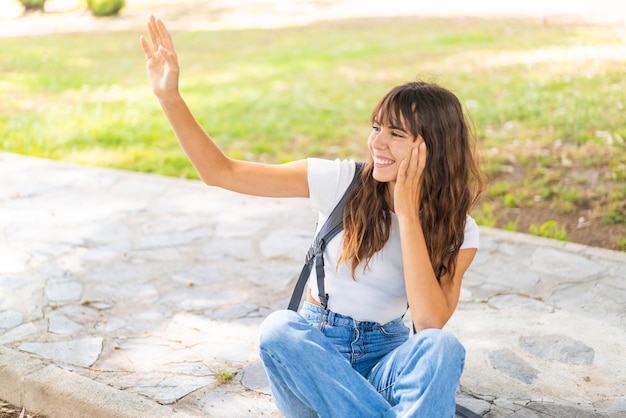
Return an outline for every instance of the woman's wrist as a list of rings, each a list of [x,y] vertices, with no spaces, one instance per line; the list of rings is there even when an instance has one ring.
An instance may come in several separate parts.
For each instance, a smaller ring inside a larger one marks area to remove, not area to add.
[[[165,105],[182,101],[182,96],[178,90],[175,90],[175,91],[167,93],[157,95],[158,100],[161,104]]]
[[[421,228],[421,219],[419,213],[419,211],[409,211],[409,213],[404,213],[404,211],[399,211],[401,212],[396,212],[396,215],[399,221],[406,222],[415,223],[419,225]]]

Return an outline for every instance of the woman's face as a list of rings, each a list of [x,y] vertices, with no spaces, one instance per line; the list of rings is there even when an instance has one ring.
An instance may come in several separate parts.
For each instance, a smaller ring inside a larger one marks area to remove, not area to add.
[[[395,183],[397,176],[399,165],[401,161],[410,157],[412,149],[418,146],[421,141],[416,139],[404,126],[392,126],[389,121],[384,123],[378,118],[373,121],[372,131],[368,140],[368,147],[374,163],[373,175],[374,179],[380,182]]]

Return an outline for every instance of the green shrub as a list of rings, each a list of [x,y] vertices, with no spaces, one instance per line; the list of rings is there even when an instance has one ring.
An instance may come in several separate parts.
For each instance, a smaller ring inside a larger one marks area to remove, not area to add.
[[[480,210],[476,209],[473,211],[472,215],[476,222],[480,225],[488,227],[496,227],[497,219],[495,213],[495,206],[488,203],[484,202]]]
[[[501,228],[507,231],[516,232],[518,231],[519,224],[520,218],[518,217],[513,221],[509,221]]]
[[[118,15],[120,11],[125,5],[125,0],[87,0],[87,5],[91,11],[94,16],[102,17],[103,16],[111,16]]]
[[[626,216],[620,213],[615,211],[611,211],[606,214],[603,218],[603,223],[609,225],[626,224]]]
[[[20,2],[24,7],[27,12],[30,11],[43,11],[44,9],[45,0],[19,0]]]
[[[533,224],[530,225],[529,230],[530,234],[542,237],[554,239],[564,241],[568,241],[568,235],[566,230],[558,225],[557,221],[551,220],[544,223],[540,226]]]
[[[503,198],[504,203],[503,203],[505,208],[514,208],[518,207],[518,206],[515,195],[511,193],[506,193]]]

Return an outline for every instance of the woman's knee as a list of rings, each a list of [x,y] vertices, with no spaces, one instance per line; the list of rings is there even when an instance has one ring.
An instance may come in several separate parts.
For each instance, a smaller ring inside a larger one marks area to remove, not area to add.
[[[415,335],[420,341],[420,345],[421,345],[440,354],[443,358],[449,359],[457,359],[463,363],[465,359],[465,349],[455,336],[443,330],[442,329],[431,329],[426,329],[419,332]]]
[[[304,320],[295,312],[290,310],[279,310],[268,315],[261,325],[259,330],[260,334],[259,345],[260,349],[267,349],[275,345],[285,345],[294,335],[294,328],[298,326],[296,325]]]

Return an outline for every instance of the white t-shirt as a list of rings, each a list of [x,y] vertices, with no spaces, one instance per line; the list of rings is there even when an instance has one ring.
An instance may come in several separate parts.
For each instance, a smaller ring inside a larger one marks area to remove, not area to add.
[[[342,231],[327,244],[324,252],[325,276],[325,290],[329,297],[328,310],[351,317],[359,321],[370,321],[384,324],[403,315],[407,308],[407,298],[405,288],[398,219],[395,214],[391,213],[392,220],[389,239],[382,249],[373,256],[366,271],[362,265],[358,266],[353,280],[349,266],[344,263],[337,267],[337,262],[341,249]],[[343,195],[354,175],[356,167],[354,160],[329,160],[310,158],[308,162],[308,181],[312,208],[319,212],[318,219],[317,233]],[[479,238],[478,226],[469,215],[466,222],[464,241],[461,248],[478,248]],[[314,267],[308,281],[312,296],[318,300],[318,288]]]

